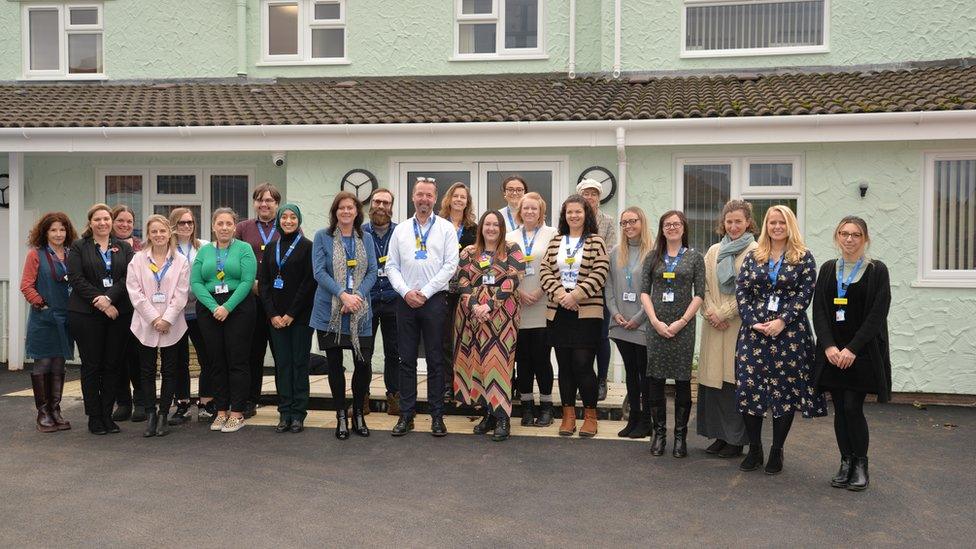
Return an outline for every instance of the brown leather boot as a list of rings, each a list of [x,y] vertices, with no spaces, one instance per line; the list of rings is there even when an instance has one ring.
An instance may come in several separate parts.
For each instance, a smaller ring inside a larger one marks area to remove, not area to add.
[[[387,398],[387,415],[399,417],[400,416],[399,393],[392,394],[388,394],[386,398]]]
[[[576,432],[576,421],[575,406],[562,406],[562,420],[559,429],[559,435],[564,436],[570,436]]]
[[[56,374],[50,374],[49,401],[50,408],[53,420],[54,420],[58,430],[70,430],[71,426],[70,422],[63,418],[60,407],[63,393],[64,381],[64,373]]]
[[[32,388],[37,412],[36,427],[39,432],[46,433],[58,432],[57,426],[50,412],[49,405],[49,396],[48,385],[50,381],[48,374],[31,374]]]
[[[598,430],[597,412],[596,408],[584,408],[584,421],[579,432],[579,436],[588,438],[596,435]]]
[[[362,415],[368,415],[370,412],[370,396],[368,392],[364,396],[362,412]]]

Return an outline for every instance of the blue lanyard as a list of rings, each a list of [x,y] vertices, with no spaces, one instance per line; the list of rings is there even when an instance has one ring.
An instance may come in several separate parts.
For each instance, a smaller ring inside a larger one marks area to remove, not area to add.
[[[52,248],[48,244],[47,250],[50,256],[55,263],[56,264],[55,269],[56,274],[55,279],[59,279],[63,280],[67,273],[67,267],[65,262],[59,259],[57,255]],[[66,257],[68,252],[68,248],[65,248],[64,251]]]
[[[580,238],[574,250],[570,253],[569,235],[565,236],[566,249],[566,253],[568,257],[574,258],[581,248],[588,235],[584,234]]]
[[[180,244],[177,244],[177,248],[179,252],[183,254],[188,260],[191,260],[190,254],[193,248],[193,247],[192,243],[190,243],[185,251],[184,250]]]
[[[633,288],[632,283],[632,276],[633,268],[637,265],[638,254],[633,254],[633,257],[628,259],[628,263],[625,269],[625,278],[627,282],[629,290]]]
[[[519,227],[516,223],[513,217],[512,212],[510,207],[509,206],[506,210],[507,218],[508,216],[509,223],[512,228],[512,230],[515,230],[519,228]]]
[[[372,226],[370,226],[370,233],[372,234],[374,247],[378,258],[386,256],[391,238],[393,227],[391,223],[386,232],[382,238],[379,237]]]
[[[768,262],[768,274],[771,284],[775,285],[777,281],[780,270],[782,266],[785,255],[785,251],[781,256],[779,260],[775,262],[770,258]]]
[[[160,291],[161,281],[173,263],[173,257],[169,256],[161,271],[156,265],[152,257],[150,255],[149,260],[151,265],[150,269],[156,282],[157,293]]]
[[[104,252],[102,252],[96,243],[96,246],[102,258],[106,268],[106,272],[109,277],[111,277],[112,257],[111,247],[111,243],[108,244],[108,249]]]
[[[216,259],[216,264],[218,273],[223,273],[226,260],[229,254],[230,245],[234,244],[232,239],[228,244],[227,248],[225,248],[222,257],[221,255],[219,245],[215,243],[214,245],[216,249],[215,255]]]
[[[431,215],[430,226],[425,233],[422,232],[422,228],[416,218],[413,219],[413,226],[416,239],[417,249],[427,251],[427,240],[436,220],[436,215]]]
[[[460,243],[464,229],[464,225],[462,224],[457,230],[457,238],[459,242]]]
[[[270,243],[272,239],[276,233],[276,227],[272,226],[270,233],[266,234],[262,226],[262,222],[260,220],[256,220],[256,225],[263,243],[265,246]]]
[[[663,259],[665,266],[665,272],[674,272],[679,262],[683,255],[688,249],[683,246],[675,257],[673,261],[671,261],[671,258],[666,252]]]
[[[539,232],[539,228],[537,228],[535,233],[531,241],[532,242],[528,241],[526,231],[523,226],[523,234],[524,254],[527,256],[531,256],[533,247]]]
[[[294,239],[292,243],[287,250],[283,259],[281,256],[280,250],[281,238],[276,243],[276,260],[279,272],[278,276],[280,277],[280,273],[283,265],[287,260],[295,248],[300,237],[296,234]]]
[[[843,279],[844,262],[843,258],[839,259],[837,270],[837,297],[841,298],[845,297],[848,289],[850,285],[862,266],[863,262],[863,256],[855,263],[851,272],[846,279]]]

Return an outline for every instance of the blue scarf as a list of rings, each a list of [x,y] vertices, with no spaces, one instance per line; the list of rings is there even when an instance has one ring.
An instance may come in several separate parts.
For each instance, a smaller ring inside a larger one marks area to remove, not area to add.
[[[737,274],[734,263],[737,256],[755,241],[755,236],[751,233],[745,233],[734,241],[727,234],[721,239],[717,260],[717,278],[721,293],[730,295],[735,293],[735,285]]]

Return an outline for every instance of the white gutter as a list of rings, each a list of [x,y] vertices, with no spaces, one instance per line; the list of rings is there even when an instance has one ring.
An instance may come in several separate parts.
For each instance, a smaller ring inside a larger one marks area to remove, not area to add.
[[[612,70],[612,74],[613,78],[619,78],[621,71],[621,39],[622,17],[622,0],[615,0],[614,9],[614,62]]]
[[[237,71],[238,76],[247,76],[247,0],[237,0],[237,41],[238,51],[237,60],[238,64]]]
[[[617,127],[626,129],[628,146],[712,145],[779,143],[875,142],[976,139],[976,111],[939,111],[933,112],[849,114],[687,119],[457,123],[217,126],[57,128],[0,128],[0,150],[11,152],[170,152],[318,150],[471,149],[532,147],[615,147]]]
[[[616,200],[617,206],[617,219],[619,219],[623,212],[627,207],[627,197],[626,193],[627,173],[626,134],[626,129],[619,126],[616,130],[616,145],[618,164],[618,180]]]
[[[576,0],[570,0],[569,15],[569,52],[568,75],[569,79],[574,79],[576,75]]]

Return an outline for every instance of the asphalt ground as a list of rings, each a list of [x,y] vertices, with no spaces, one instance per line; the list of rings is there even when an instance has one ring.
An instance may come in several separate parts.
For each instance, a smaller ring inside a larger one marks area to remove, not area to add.
[[[736,461],[704,455],[705,439],[691,435],[689,458],[651,457],[646,443],[516,436],[502,443],[455,432],[440,440],[418,431],[398,439],[376,429],[370,437],[337,441],[330,430],[311,428],[300,434],[275,434],[270,427],[250,425],[237,434],[212,433],[201,423],[176,428],[165,438],[142,439],[143,424],[123,423],[121,435],[89,436],[80,400],[62,406],[74,430],[45,435],[34,431],[32,398],[4,396],[0,397],[0,547],[276,547],[337,546],[460,547],[839,546],[922,545],[973,547],[976,536],[976,408],[930,406],[922,411],[906,405],[867,405],[871,434],[871,488],[860,494],[828,486],[838,462],[830,419],[797,420],[786,446],[785,471],[777,476],[739,472]],[[0,396],[29,387],[28,374],[0,371]]]

